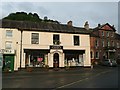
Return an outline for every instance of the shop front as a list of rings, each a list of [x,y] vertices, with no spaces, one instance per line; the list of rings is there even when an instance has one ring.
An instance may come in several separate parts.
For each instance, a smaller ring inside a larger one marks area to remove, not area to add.
[[[1,52],[3,56],[2,55],[3,59],[3,63],[2,70],[4,71],[13,72],[14,71],[14,67],[15,55],[15,50],[7,49],[2,49]]]
[[[25,67],[45,67],[46,63],[47,65],[48,59],[48,55],[47,55],[50,51],[49,50],[37,49],[24,49],[25,57]]]
[[[84,66],[85,52],[85,50],[65,50],[64,51],[63,46],[50,46],[50,49],[42,50],[44,49],[24,49],[25,57],[25,67],[45,67],[46,65],[50,67],[48,68],[61,68],[67,66]]]
[[[85,50],[64,50],[65,56],[65,66],[84,66],[84,60]]]

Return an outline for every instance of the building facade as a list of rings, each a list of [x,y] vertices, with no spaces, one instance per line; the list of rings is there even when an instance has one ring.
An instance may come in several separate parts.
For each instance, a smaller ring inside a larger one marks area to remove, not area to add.
[[[11,21],[5,20],[3,21],[2,22],[2,26],[0,29],[0,34],[2,35],[0,39],[0,40],[2,43],[0,47],[1,52],[3,55],[4,65],[5,67],[7,63],[12,62],[11,66],[9,66],[13,68],[11,69],[18,70],[18,68],[35,67],[43,67],[46,65],[47,65],[51,68],[57,67],[60,68],[67,66],[80,66],[89,67],[91,66],[90,53],[90,34],[83,28],[73,27],[72,25],[72,21],[68,22],[68,24],[66,25],[58,24],[46,23],[40,22],[42,23],[25,22],[19,21]]]
[[[91,34],[97,35],[95,36],[97,37],[91,36],[90,44],[91,42],[91,59],[93,62],[94,63],[98,63],[102,61],[100,60],[109,59],[113,59],[118,60],[118,57],[120,57],[119,47],[120,45],[120,35],[116,33],[116,31],[113,25],[112,27],[111,25],[107,23],[102,25],[98,24],[98,27],[95,28],[91,30]]]

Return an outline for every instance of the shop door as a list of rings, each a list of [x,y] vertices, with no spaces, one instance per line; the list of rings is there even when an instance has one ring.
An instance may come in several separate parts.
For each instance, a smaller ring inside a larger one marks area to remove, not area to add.
[[[54,68],[58,68],[59,66],[59,54],[57,53],[54,54],[53,66]]]
[[[9,55],[11,56],[8,55],[6,56],[4,56],[5,66],[4,70],[5,69],[7,69],[9,71],[14,71],[14,55]]]

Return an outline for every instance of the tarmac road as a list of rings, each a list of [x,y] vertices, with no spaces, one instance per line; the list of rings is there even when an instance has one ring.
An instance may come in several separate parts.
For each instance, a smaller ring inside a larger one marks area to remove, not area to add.
[[[90,68],[80,68],[69,70],[67,70],[67,71],[63,69],[58,71],[51,70],[47,71],[37,71],[31,72],[21,71],[13,73],[3,73],[2,82],[2,87],[5,88],[48,88],[54,90],[61,88],[118,88],[119,84],[118,86],[119,81],[118,76],[118,67],[111,67],[101,66],[97,66],[92,69]]]

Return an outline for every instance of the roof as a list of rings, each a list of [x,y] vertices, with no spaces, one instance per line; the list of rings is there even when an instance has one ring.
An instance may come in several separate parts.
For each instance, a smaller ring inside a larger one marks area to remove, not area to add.
[[[115,39],[120,40],[120,34],[115,33]]]
[[[113,31],[116,31],[115,28],[108,23],[104,24],[101,25],[99,23],[99,26],[98,26],[93,29],[93,31],[102,30],[102,28],[106,25],[108,25],[111,29],[112,27]]]
[[[1,20],[2,24],[1,22],[2,25],[0,25],[1,28],[16,28],[20,30],[29,31],[35,31],[48,32],[52,32],[63,33],[67,33],[82,34],[90,34],[90,32],[84,28],[79,27],[75,27],[62,24],[56,24],[52,23],[40,22],[39,23],[37,22],[23,21],[8,20]]]

